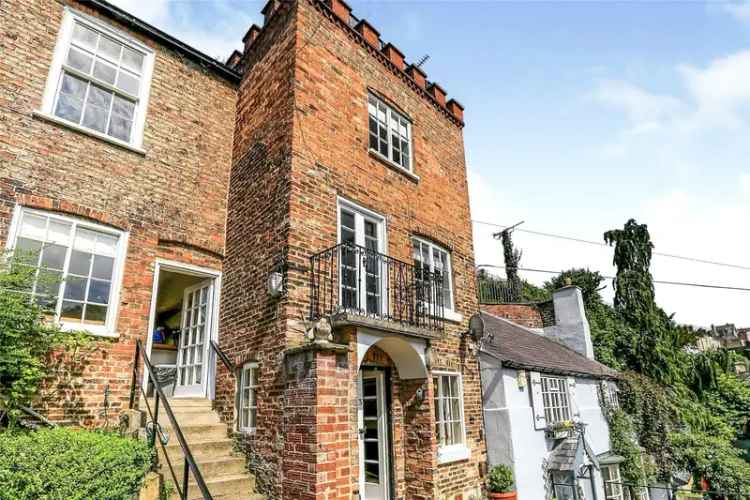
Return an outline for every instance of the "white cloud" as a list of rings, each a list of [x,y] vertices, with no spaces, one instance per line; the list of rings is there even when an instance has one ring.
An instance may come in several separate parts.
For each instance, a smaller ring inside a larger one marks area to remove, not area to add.
[[[671,96],[653,94],[628,82],[615,80],[606,80],[599,83],[593,94],[594,99],[607,106],[623,112],[629,119],[635,130],[657,127],[660,121],[672,118],[675,114],[679,113],[683,106],[680,100]]]

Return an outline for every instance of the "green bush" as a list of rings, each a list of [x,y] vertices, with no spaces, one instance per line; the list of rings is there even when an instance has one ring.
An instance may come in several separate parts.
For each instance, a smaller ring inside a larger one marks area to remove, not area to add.
[[[144,442],[104,432],[58,428],[31,432],[0,432],[0,496],[3,500],[50,499],[87,499],[130,499],[136,496],[145,475],[151,467],[153,459],[151,450]]]
[[[501,464],[492,468],[488,477],[488,488],[491,493],[505,493],[512,492],[513,490],[514,483],[512,470],[506,465]]]

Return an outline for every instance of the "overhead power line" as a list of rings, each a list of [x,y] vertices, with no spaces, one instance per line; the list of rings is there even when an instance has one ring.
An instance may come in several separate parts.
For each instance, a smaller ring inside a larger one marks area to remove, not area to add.
[[[738,291],[743,291],[750,292],[750,288],[721,285],[673,281],[653,280],[653,283],[658,284],[681,286],[686,286],[704,288]],[[562,273],[562,271],[557,271],[529,268],[518,268],[519,271],[545,273],[558,275]],[[493,268],[504,269],[506,266],[500,265],[483,264],[476,267],[481,268]],[[614,279],[613,276],[602,275],[603,278],[608,279]]]
[[[750,271],[750,266],[746,266],[735,264],[686,256],[668,253],[654,252],[652,254],[662,257],[670,258],[699,263],[719,266]],[[545,232],[519,228],[515,228],[514,231],[517,231],[540,236],[575,242],[602,247],[609,247],[605,243],[574,237]],[[473,223],[483,225],[501,228],[508,228],[509,226],[483,221],[476,220],[472,220]]]

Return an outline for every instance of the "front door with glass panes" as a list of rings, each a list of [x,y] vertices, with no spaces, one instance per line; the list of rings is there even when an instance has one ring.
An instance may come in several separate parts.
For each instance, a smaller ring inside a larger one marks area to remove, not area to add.
[[[174,395],[178,397],[203,396],[205,392],[208,363],[207,358],[212,322],[213,280],[207,280],[196,285],[186,288],[183,296],[181,326],[178,351],[177,366],[177,383]]]
[[[339,257],[340,267],[340,307],[345,310],[368,315],[382,315],[384,308],[384,299],[382,293],[386,276],[385,260],[382,255],[384,237],[382,220],[349,207],[341,207],[340,212],[340,253]]]
[[[363,500],[387,500],[390,496],[389,480],[388,412],[385,395],[384,372],[380,370],[362,370],[360,380],[359,440],[360,472],[361,489],[364,493]]]

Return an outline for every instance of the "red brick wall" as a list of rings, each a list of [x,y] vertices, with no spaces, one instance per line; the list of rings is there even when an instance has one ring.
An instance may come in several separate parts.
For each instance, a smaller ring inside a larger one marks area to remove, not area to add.
[[[543,328],[543,321],[541,312],[536,304],[482,304],[481,309],[493,315],[507,319],[521,325],[532,328]]]
[[[239,365],[251,359],[259,362],[261,392],[258,399],[257,433],[252,436],[237,436],[241,446],[246,449],[257,480],[258,490],[276,498],[307,490],[314,472],[314,431],[315,369],[298,369],[295,376],[287,378],[283,353],[289,328],[284,299],[272,298],[266,293],[266,280],[282,258],[287,245],[290,221],[289,210],[293,67],[295,44],[294,11],[284,10],[274,14],[242,62],[246,70],[239,91],[232,167],[228,200],[227,237],[222,294],[220,347]],[[235,380],[221,365],[219,369],[216,405],[226,422],[234,425]],[[309,445],[312,450],[303,451]]]
[[[434,417],[431,397],[426,401],[424,411],[412,416],[405,438],[409,444],[402,460],[397,459],[397,467],[405,467],[402,490],[407,498],[453,498],[480,484],[479,466],[486,459],[481,430],[481,397],[477,363],[466,335],[468,318],[478,310],[474,279],[474,263],[462,129],[445,115],[444,110],[410,84],[403,74],[384,62],[384,56],[367,45],[336,18],[310,0],[298,0],[297,5],[298,42],[295,81],[295,103],[290,210],[290,267],[307,266],[307,257],[333,245],[337,242],[337,195],[346,198],[385,216],[387,225],[388,254],[405,261],[411,261],[411,237],[417,234],[430,238],[451,250],[456,309],[464,318],[461,324],[448,323],[444,338],[432,343],[432,368],[456,371],[463,373],[467,443],[472,451],[471,460],[445,465],[420,465],[425,456],[434,457]],[[368,126],[367,99],[368,87],[373,88],[403,109],[413,120],[414,173],[420,178],[416,181],[368,154]],[[290,317],[298,317],[307,307],[308,293],[306,286],[289,286]],[[357,472],[342,466],[339,477],[349,475],[352,488],[357,489]],[[290,282],[304,283],[304,275],[290,271]],[[291,343],[303,342],[300,332],[292,332]],[[417,453],[411,450],[424,450],[427,446],[428,453]]]
[[[100,341],[73,375],[49,384],[45,392],[52,398],[46,408],[53,419],[70,419],[87,423],[99,422],[105,384],[110,386],[113,419],[127,401],[135,338],[146,339],[155,259],[160,257],[220,269],[224,243],[224,227],[237,85],[209,73],[168,48],[158,45],[137,33],[129,33],[154,49],[156,54],[143,142],[144,156],[31,116],[40,106],[65,3],[97,17],[102,16],[77,3],[48,0],[18,0],[0,3],[0,17],[3,27],[0,33],[0,241],[5,245],[12,211],[16,204],[39,207],[96,220],[130,232],[117,325],[118,339]],[[105,22],[127,32],[127,28],[106,18]]]

